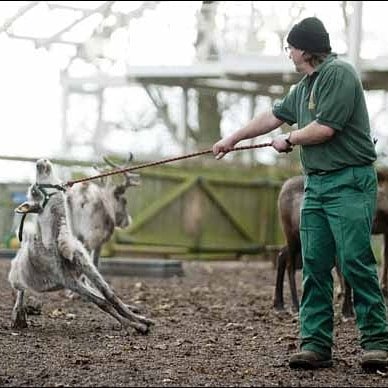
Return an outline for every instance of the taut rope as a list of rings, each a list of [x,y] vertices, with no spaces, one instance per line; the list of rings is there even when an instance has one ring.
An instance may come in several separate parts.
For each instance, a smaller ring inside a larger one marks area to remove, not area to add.
[[[190,158],[196,156],[212,153],[212,149],[208,149],[196,153],[188,154],[183,156],[172,158],[165,159],[158,161],[146,163],[131,167],[109,171],[98,175],[82,178],[75,180],[71,180],[63,184],[63,187],[72,187],[74,184],[84,182],[101,178],[112,175],[117,174],[123,173],[140,169],[147,167],[158,165],[174,161]],[[228,152],[233,151],[237,151],[272,146],[272,143],[264,143],[260,144],[254,145],[236,147],[232,149],[228,150]]]

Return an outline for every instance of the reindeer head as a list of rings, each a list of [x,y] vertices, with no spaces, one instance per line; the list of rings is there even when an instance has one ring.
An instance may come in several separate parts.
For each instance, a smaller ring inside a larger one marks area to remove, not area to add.
[[[37,184],[34,184],[29,187],[27,197],[27,201],[18,206],[15,210],[15,212],[20,214],[35,213],[39,213],[43,211],[44,206],[43,206],[45,199],[45,194],[42,192]]]
[[[59,179],[55,176],[53,167],[50,161],[46,159],[39,159],[36,163],[36,183],[30,186],[28,190],[27,197],[27,201],[22,204],[15,209],[16,212],[24,214],[29,213],[38,213],[42,212],[48,200],[53,193],[49,193],[43,188],[48,186],[52,189],[51,185],[56,185],[60,183]]]
[[[127,204],[127,200],[125,196],[126,191],[128,187],[133,186],[137,186],[140,184],[139,179],[139,175],[128,172],[122,174],[124,177],[124,182],[119,184],[115,184],[111,179],[107,179],[102,183],[104,184],[103,189],[107,192],[111,202],[113,206],[115,217],[115,226],[121,228],[126,228],[132,223],[132,219],[128,212]],[[133,158],[133,154],[130,152],[128,159],[123,165],[119,165],[110,160],[108,157],[104,157],[103,159],[108,166],[112,167],[117,170],[128,168]],[[98,170],[101,172],[101,169]]]
[[[36,183],[41,184],[58,184],[60,183],[59,179],[55,175],[52,163],[47,159],[39,159],[36,163]]]

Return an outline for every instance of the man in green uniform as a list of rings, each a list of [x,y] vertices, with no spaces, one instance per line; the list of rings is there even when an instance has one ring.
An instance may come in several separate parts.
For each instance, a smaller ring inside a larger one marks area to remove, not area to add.
[[[331,51],[329,35],[321,21],[315,17],[310,17],[293,26],[287,38],[289,57],[293,62],[297,72],[305,75],[281,101],[274,104],[272,111],[262,113],[236,132],[214,144],[213,152],[219,160],[241,140],[265,134],[277,128],[285,122],[291,125],[297,123],[299,129],[291,131],[287,137],[282,135],[274,138],[271,146],[279,152],[290,152],[294,146],[299,145],[301,162],[305,177],[305,189],[300,228],[303,262],[303,292],[300,309],[300,323],[301,351],[291,357],[289,364],[293,368],[319,368],[332,366],[333,324],[333,280],[331,272],[336,255],[343,275],[353,289],[357,325],[361,333],[360,344],[364,351],[361,360],[362,367],[366,369],[388,366],[388,335],[385,303],[379,286],[375,258],[371,248],[371,229],[377,194],[377,179],[373,162],[377,159],[370,131],[370,124],[362,86],[359,76],[351,65],[339,59]]]

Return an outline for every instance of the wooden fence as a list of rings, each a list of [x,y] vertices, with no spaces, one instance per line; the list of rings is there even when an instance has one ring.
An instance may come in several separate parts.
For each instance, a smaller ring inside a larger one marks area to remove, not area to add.
[[[163,165],[140,170],[141,185],[127,189],[128,207],[134,223],[126,230],[116,230],[114,237],[104,250],[105,255],[155,254],[168,256],[207,257],[220,255],[234,257],[243,254],[256,254],[278,246],[284,241],[278,218],[276,202],[282,181],[289,175],[284,170],[262,166],[252,168],[223,165],[211,168],[193,164],[181,163],[177,165]],[[13,210],[26,192],[28,184],[0,184],[0,234],[4,243],[12,237],[13,229],[17,222]],[[59,164],[66,165],[60,161],[53,161]],[[114,179],[121,179],[118,174]]]

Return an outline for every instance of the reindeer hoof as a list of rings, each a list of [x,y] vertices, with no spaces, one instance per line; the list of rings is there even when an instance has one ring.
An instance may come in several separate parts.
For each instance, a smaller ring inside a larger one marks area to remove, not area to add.
[[[31,296],[27,300],[24,307],[25,313],[28,315],[26,316],[33,315],[41,315],[42,311],[43,304],[42,301],[41,301],[36,298]]]
[[[11,328],[14,329],[23,329],[28,327],[27,322],[27,316],[24,310],[22,311],[13,311],[12,316],[12,321]]]
[[[148,334],[149,330],[149,326],[146,324],[145,324],[138,322],[122,322],[121,329],[123,329],[126,331],[127,335],[131,335],[132,334],[132,330],[134,329],[138,332],[144,335]]]
[[[285,310],[285,309],[284,305],[278,304],[274,304],[273,309],[274,307],[275,312],[284,312]]]
[[[291,313],[294,315],[295,314],[299,314],[299,308],[295,307],[292,307],[291,309]]]
[[[132,312],[135,313],[140,313],[140,308],[138,306],[127,304],[124,305]]]
[[[144,322],[148,327],[154,325],[155,325],[155,321],[151,320],[152,319],[145,318],[145,322]]]
[[[11,328],[14,329],[24,329],[28,327],[27,320],[25,319],[17,319],[13,321],[12,320]]]
[[[139,323],[144,324],[148,326],[150,326],[155,324],[155,321],[152,320],[141,315],[137,315],[136,318],[139,322]]]
[[[146,335],[148,334],[150,330],[149,326],[145,326],[144,329],[141,329],[141,334]]]
[[[343,322],[347,322],[347,321],[355,318],[355,316],[354,311],[342,311],[342,320]]]
[[[11,326],[12,329],[21,330],[19,329],[24,329],[28,327],[27,322],[13,322],[13,324]]]
[[[137,324],[135,328],[136,328],[137,331],[144,335],[148,334],[149,330],[149,326],[145,324]]]

